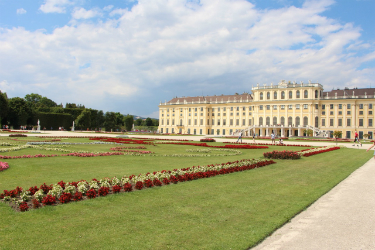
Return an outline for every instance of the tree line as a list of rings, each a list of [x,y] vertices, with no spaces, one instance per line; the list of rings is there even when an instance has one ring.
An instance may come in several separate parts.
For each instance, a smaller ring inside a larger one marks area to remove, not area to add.
[[[28,129],[35,128],[39,119],[41,129],[56,130],[62,127],[70,131],[74,121],[75,125],[75,129],[82,129],[99,130],[103,128],[107,131],[132,131],[133,124],[149,130],[158,126],[158,120],[149,118],[145,119],[134,119],[133,115],[128,114],[124,115],[118,112],[107,112],[105,113],[101,110],[87,108],[83,105],[72,103],[66,103],[64,108],[62,104],[58,104],[49,98],[34,93],[28,94],[23,98],[18,97],[8,98],[6,93],[0,92],[0,128],[6,125],[10,128],[18,129],[22,127]]]

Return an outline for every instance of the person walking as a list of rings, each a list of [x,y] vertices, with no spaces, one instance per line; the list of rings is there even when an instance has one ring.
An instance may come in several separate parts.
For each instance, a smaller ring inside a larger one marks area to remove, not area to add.
[[[359,148],[359,144],[360,144],[362,148],[362,144],[359,140],[359,136],[356,130],[355,133],[354,138],[355,136],[354,141],[353,147],[354,146],[355,146],[356,141],[358,143],[357,145]]]
[[[239,136],[237,141],[238,143],[240,139],[242,144],[242,131],[240,131]]]
[[[276,144],[275,141],[275,135],[273,131],[271,134],[271,144]]]
[[[375,158],[375,140],[371,141],[374,143],[365,151],[368,151],[372,148],[374,147],[374,160]],[[375,130],[374,133],[375,135]]]
[[[255,141],[255,133],[253,133],[253,143],[257,143]]]

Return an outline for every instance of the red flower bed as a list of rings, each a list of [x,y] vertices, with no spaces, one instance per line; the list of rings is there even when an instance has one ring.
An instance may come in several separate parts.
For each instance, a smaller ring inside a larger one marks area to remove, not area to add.
[[[43,203],[45,207],[47,205],[51,205],[55,204],[56,200],[56,198],[55,197],[51,195],[49,195],[45,196],[42,200],[42,204]]]
[[[203,138],[205,139],[200,139],[200,142],[216,142],[216,140],[212,138]]]
[[[23,134],[10,134],[9,137],[27,137],[27,135]]]
[[[62,203],[66,203],[70,202],[70,201],[72,198],[72,194],[70,193],[64,193],[59,197],[59,201]]]
[[[277,151],[267,152],[263,153],[264,157],[270,159],[292,159],[292,160],[296,159],[300,159],[301,157],[297,152],[293,151],[287,151],[283,150],[285,151]]]
[[[100,196],[104,196],[108,195],[109,191],[109,188],[107,187],[103,187],[103,186],[99,188],[98,193]]]
[[[226,174],[248,170],[265,166],[275,163],[274,161],[264,161],[254,162],[247,160],[242,160],[240,161],[230,162],[214,165],[209,165],[207,167],[195,167],[179,169],[184,172],[181,174],[177,174],[179,171],[174,170],[174,172],[164,170],[160,173],[169,173],[170,175],[169,179],[165,177],[162,182],[156,178],[152,181],[150,178],[143,181],[137,181],[134,187],[135,189],[140,190],[144,188],[151,188],[154,186],[158,186],[167,185],[171,182],[175,184],[179,182],[190,181],[202,178],[207,178],[222,174]],[[77,201],[82,200],[82,193],[76,192],[74,196],[69,193],[63,193],[58,200],[60,204],[68,203],[72,200]],[[10,191],[5,190],[0,196],[2,199],[6,196],[15,197],[21,193],[22,189],[20,186],[15,189]],[[43,205],[52,205],[56,204],[56,197],[47,194],[42,200]],[[99,187],[98,193],[101,197],[109,194],[109,187]],[[97,196],[95,189],[91,189],[86,192],[87,198],[91,199]],[[133,185],[127,182],[124,186],[124,191],[129,193],[133,189]],[[46,193],[52,188],[52,185],[48,186],[45,183],[39,187]],[[122,189],[115,184],[112,188],[113,193],[118,192]],[[38,201],[34,199],[32,202],[34,208],[38,207],[39,205]],[[65,181],[59,181],[60,186],[65,185]],[[37,190],[36,186],[29,189],[34,191]],[[128,177],[130,180],[136,176],[133,175]],[[195,172],[197,168],[203,170]],[[93,179],[94,182],[97,179]],[[242,163],[246,162],[246,164]]]
[[[28,204],[26,202],[22,202],[21,204],[20,202],[19,208],[21,212],[27,211],[29,208]]]
[[[3,171],[9,168],[9,166],[7,162],[0,162],[0,171]]]
[[[90,199],[96,198],[96,191],[93,189],[91,189],[86,192],[86,196]]]
[[[327,149],[324,149],[317,151],[312,152],[303,154],[303,156],[307,157],[318,154],[326,152],[328,152],[340,149],[340,147],[331,147]]]

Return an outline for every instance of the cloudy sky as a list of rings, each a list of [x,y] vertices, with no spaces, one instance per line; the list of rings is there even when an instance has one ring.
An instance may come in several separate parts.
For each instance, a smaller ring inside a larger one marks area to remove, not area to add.
[[[91,108],[157,118],[158,104],[174,97],[230,94],[248,92],[257,84],[275,84],[283,79],[287,81],[320,82],[328,91],[334,88],[353,87],[364,88],[375,87],[375,0],[173,0],[32,0],[0,0],[0,90],[7,93],[9,97],[22,97],[30,93],[37,93],[53,100],[57,103],[77,103]]]

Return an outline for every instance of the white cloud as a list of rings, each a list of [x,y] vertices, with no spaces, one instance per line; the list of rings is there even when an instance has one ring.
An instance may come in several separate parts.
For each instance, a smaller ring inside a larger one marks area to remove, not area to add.
[[[95,17],[100,16],[102,15],[100,10],[99,9],[95,9],[87,10],[83,8],[75,8],[72,13],[73,20],[74,19],[89,19]]]
[[[19,10],[18,8],[16,12],[18,13],[16,14],[26,14],[27,12],[25,9],[21,8]]]
[[[130,10],[107,8],[113,18],[95,23],[86,23],[85,19],[100,16],[102,11],[98,9],[87,10],[82,8],[75,8],[71,16],[75,19],[74,26],[66,26],[56,29],[50,34],[46,34],[41,31],[30,32],[20,28],[0,29],[0,74],[4,80],[24,93],[19,96],[38,91],[57,102],[69,102],[82,103],[89,107],[147,116],[155,111],[159,102],[170,99],[174,96],[193,95],[229,94],[251,90],[251,84],[277,82],[282,79],[301,81],[319,81],[328,89],[341,86],[364,87],[375,77],[374,69],[359,69],[362,63],[374,60],[374,53],[363,53],[369,45],[360,40],[360,29],[350,24],[341,24],[324,16],[324,11],[332,5],[333,1],[307,1],[302,8],[291,7],[263,11],[255,9],[253,4],[240,0],[236,1],[222,0],[186,4],[185,1],[175,1],[159,0],[147,1],[141,0]],[[67,7],[68,1],[45,1],[54,6]]]
[[[43,12],[46,13],[65,13],[66,11],[66,6],[72,5],[74,3],[68,0],[44,0],[44,4],[41,5],[39,9]]]

